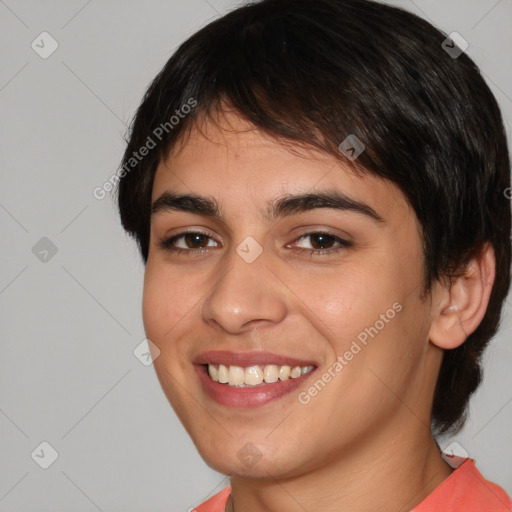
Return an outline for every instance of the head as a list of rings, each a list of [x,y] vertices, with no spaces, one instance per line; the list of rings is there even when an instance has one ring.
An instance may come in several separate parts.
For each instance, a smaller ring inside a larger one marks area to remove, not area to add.
[[[143,311],[146,334],[161,352],[154,365],[167,396],[206,461],[223,472],[240,471],[234,456],[216,464],[230,449],[251,443],[287,475],[293,471],[289,461],[301,443],[305,464],[316,465],[334,442],[346,454],[379,430],[376,426],[419,421],[402,404],[420,404],[416,415],[436,433],[454,432],[462,427],[469,398],[481,382],[481,354],[497,330],[510,279],[510,164],[499,106],[473,62],[465,53],[453,59],[441,46],[446,36],[416,15],[368,0],[265,0],[238,8],[199,31],[181,45],[149,87],[133,121],[119,177],[118,202],[122,225],[137,240],[146,268]],[[195,361],[205,351],[272,351],[315,364],[316,379],[330,372],[329,384],[310,400],[271,403],[234,412],[206,398],[196,377]],[[168,251],[170,238],[192,231],[204,233],[195,239],[205,250],[193,256]],[[330,246],[338,236],[338,253],[304,256],[306,233],[330,233],[315,240]],[[258,256],[248,264],[237,249],[246,239]],[[339,372],[333,366],[347,352],[354,354]],[[344,208],[333,207],[332,190],[343,196]],[[269,435],[291,410],[293,414],[285,428]],[[287,203],[281,200],[294,194],[302,197]]]

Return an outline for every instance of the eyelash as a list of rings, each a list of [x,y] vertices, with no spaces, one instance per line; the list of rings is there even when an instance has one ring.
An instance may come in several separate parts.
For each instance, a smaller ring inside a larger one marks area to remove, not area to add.
[[[187,235],[202,235],[213,240],[207,233],[199,231],[187,231],[158,242],[159,247],[165,250],[179,255],[183,253],[187,254],[187,256],[191,256],[203,253],[208,252],[208,248],[187,249],[177,248],[172,246],[177,240]],[[324,256],[353,246],[353,243],[350,242],[326,231],[315,231],[299,236],[294,242],[316,235],[322,235],[331,238],[340,244],[336,248],[324,249],[302,249],[304,248],[295,249],[300,252],[305,251],[309,252],[310,256],[319,255]]]

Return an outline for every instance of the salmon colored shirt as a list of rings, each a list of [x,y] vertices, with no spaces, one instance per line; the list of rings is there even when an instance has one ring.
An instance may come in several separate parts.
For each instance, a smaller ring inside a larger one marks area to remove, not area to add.
[[[503,489],[497,485],[484,479],[474,464],[474,460],[468,458],[428,496],[410,512],[512,512],[512,502]],[[196,508],[191,512],[224,512],[231,491],[230,487],[226,487],[217,494]]]

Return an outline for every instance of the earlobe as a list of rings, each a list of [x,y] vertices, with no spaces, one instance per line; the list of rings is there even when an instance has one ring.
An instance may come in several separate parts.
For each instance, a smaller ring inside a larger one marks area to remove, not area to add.
[[[492,244],[486,243],[477,257],[471,260],[462,274],[445,284],[438,283],[439,290],[437,302],[432,304],[434,316],[432,320],[429,336],[430,341],[441,349],[452,349],[461,345],[471,333],[475,331],[485,315],[495,278],[495,256]]]

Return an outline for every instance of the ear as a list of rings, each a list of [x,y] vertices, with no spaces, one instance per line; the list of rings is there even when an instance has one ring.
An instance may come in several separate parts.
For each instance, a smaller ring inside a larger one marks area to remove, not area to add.
[[[429,334],[430,341],[435,345],[443,349],[452,349],[461,345],[471,333],[475,331],[485,315],[495,278],[495,269],[496,265],[494,249],[490,243],[486,243],[477,257],[470,261],[463,274],[446,283],[436,283],[436,289],[433,294],[432,311],[433,317]]]

